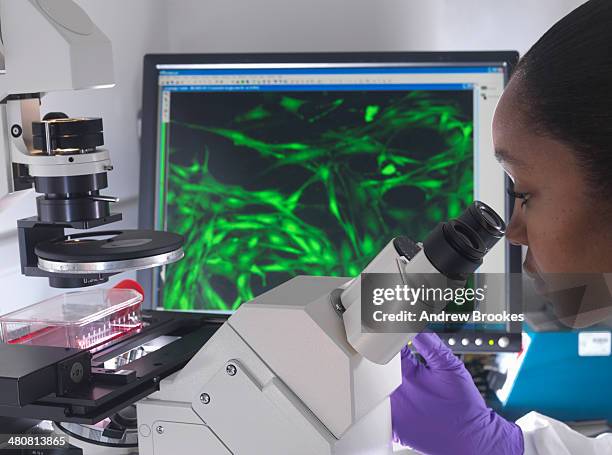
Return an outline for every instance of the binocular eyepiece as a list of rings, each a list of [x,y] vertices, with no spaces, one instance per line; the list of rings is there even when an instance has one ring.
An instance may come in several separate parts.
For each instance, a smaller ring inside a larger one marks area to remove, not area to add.
[[[423,250],[430,262],[442,273],[450,277],[459,277],[473,272],[482,264],[482,260],[485,255],[505,234],[506,226],[503,220],[492,208],[480,201],[475,201],[456,219],[446,222],[440,223],[423,242]]]
[[[501,218],[494,210],[484,203],[480,201],[476,201],[469,206],[463,214],[459,216],[458,220],[468,226],[477,233],[483,242],[487,250],[491,249],[497,242],[500,239],[504,236],[506,229],[505,223]]]

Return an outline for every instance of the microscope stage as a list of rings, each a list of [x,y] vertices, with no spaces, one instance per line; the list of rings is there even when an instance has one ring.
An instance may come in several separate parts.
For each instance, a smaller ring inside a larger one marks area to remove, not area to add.
[[[38,243],[35,248],[35,252],[38,257],[38,267],[46,272],[68,274],[86,274],[115,273],[141,269],[164,265],[177,261],[182,258],[184,254],[182,248],[183,241],[182,236],[162,231],[144,230],[125,230],[123,231],[107,231],[68,235],[61,238]]]

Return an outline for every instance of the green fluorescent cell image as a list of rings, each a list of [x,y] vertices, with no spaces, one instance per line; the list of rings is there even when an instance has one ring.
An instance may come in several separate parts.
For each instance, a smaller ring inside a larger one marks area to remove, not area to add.
[[[165,269],[162,291],[163,306],[168,309],[201,309],[227,311],[297,275],[355,276],[394,237],[402,234],[420,242],[439,221],[455,217],[473,200],[473,103],[471,90],[434,91],[222,92],[172,93],[170,108],[171,119],[164,137],[167,152],[165,210],[165,228],[185,236],[185,259]]]

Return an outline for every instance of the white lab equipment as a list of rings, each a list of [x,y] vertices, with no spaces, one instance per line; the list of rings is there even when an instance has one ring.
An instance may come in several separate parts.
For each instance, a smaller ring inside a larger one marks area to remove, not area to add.
[[[401,366],[399,353],[414,334],[402,333],[376,333],[368,329],[362,318],[361,284],[359,279],[299,276],[242,305],[212,337],[184,368],[163,380],[159,390],[137,404],[140,453],[147,455],[186,451],[197,441],[198,446],[212,454],[336,454],[392,454],[391,419],[389,395],[401,384]],[[421,246],[404,237],[399,237],[390,242],[364,270],[369,273],[394,273],[402,282],[418,276],[456,277],[451,281],[457,285],[459,277],[477,269],[487,251],[482,238],[489,239],[493,234],[482,230],[478,233],[466,224],[455,220],[438,225]],[[497,215],[489,218],[495,224],[494,235],[498,241],[505,229],[503,221]],[[442,308],[426,308],[433,313]]]
[[[103,150],[75,155],[34,153],[31,122],[40,120],[40,97],[50,91],[108,87],[114,85],[112,50],[111,42],[95,25],[78,5],[71,1],[38,0],[0,1],[0,22],[2,26],[2,44],[0,48],[4,62],[3,70],[0,74],[0,123],[0,198],[15,189],[13,175],[13,163],[29,165],[29,176],[51,177],[99,173],[109,169],[111,165],[108,152]]]

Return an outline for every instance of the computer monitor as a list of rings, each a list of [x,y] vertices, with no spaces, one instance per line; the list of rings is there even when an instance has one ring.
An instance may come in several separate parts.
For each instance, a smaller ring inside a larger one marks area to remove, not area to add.
[[[420,241],[440,221],[455,217],[475,199],[485,201],[507,219],[511,209],[504,174],[494,157],[491,130],[493,111],[518,57],[515,52],[355,53],[152,55],[145,56],[140,191],[140,227],[172,230],[185,236],[185,259],[164,269],[140,274],[152,307],[230,314],[241,304],[296,275],[355,276],[390,239],[401,234]],[[469,335],[450,328],[443,336],[457,350],[512,350],[520,347],[520,327],[501,323],[470,327]],[[481,271],[502,273],[520,270],[520,251],[501,241],[488,255]],[[506,306],[512,299],[504,295],[498,304]]]

